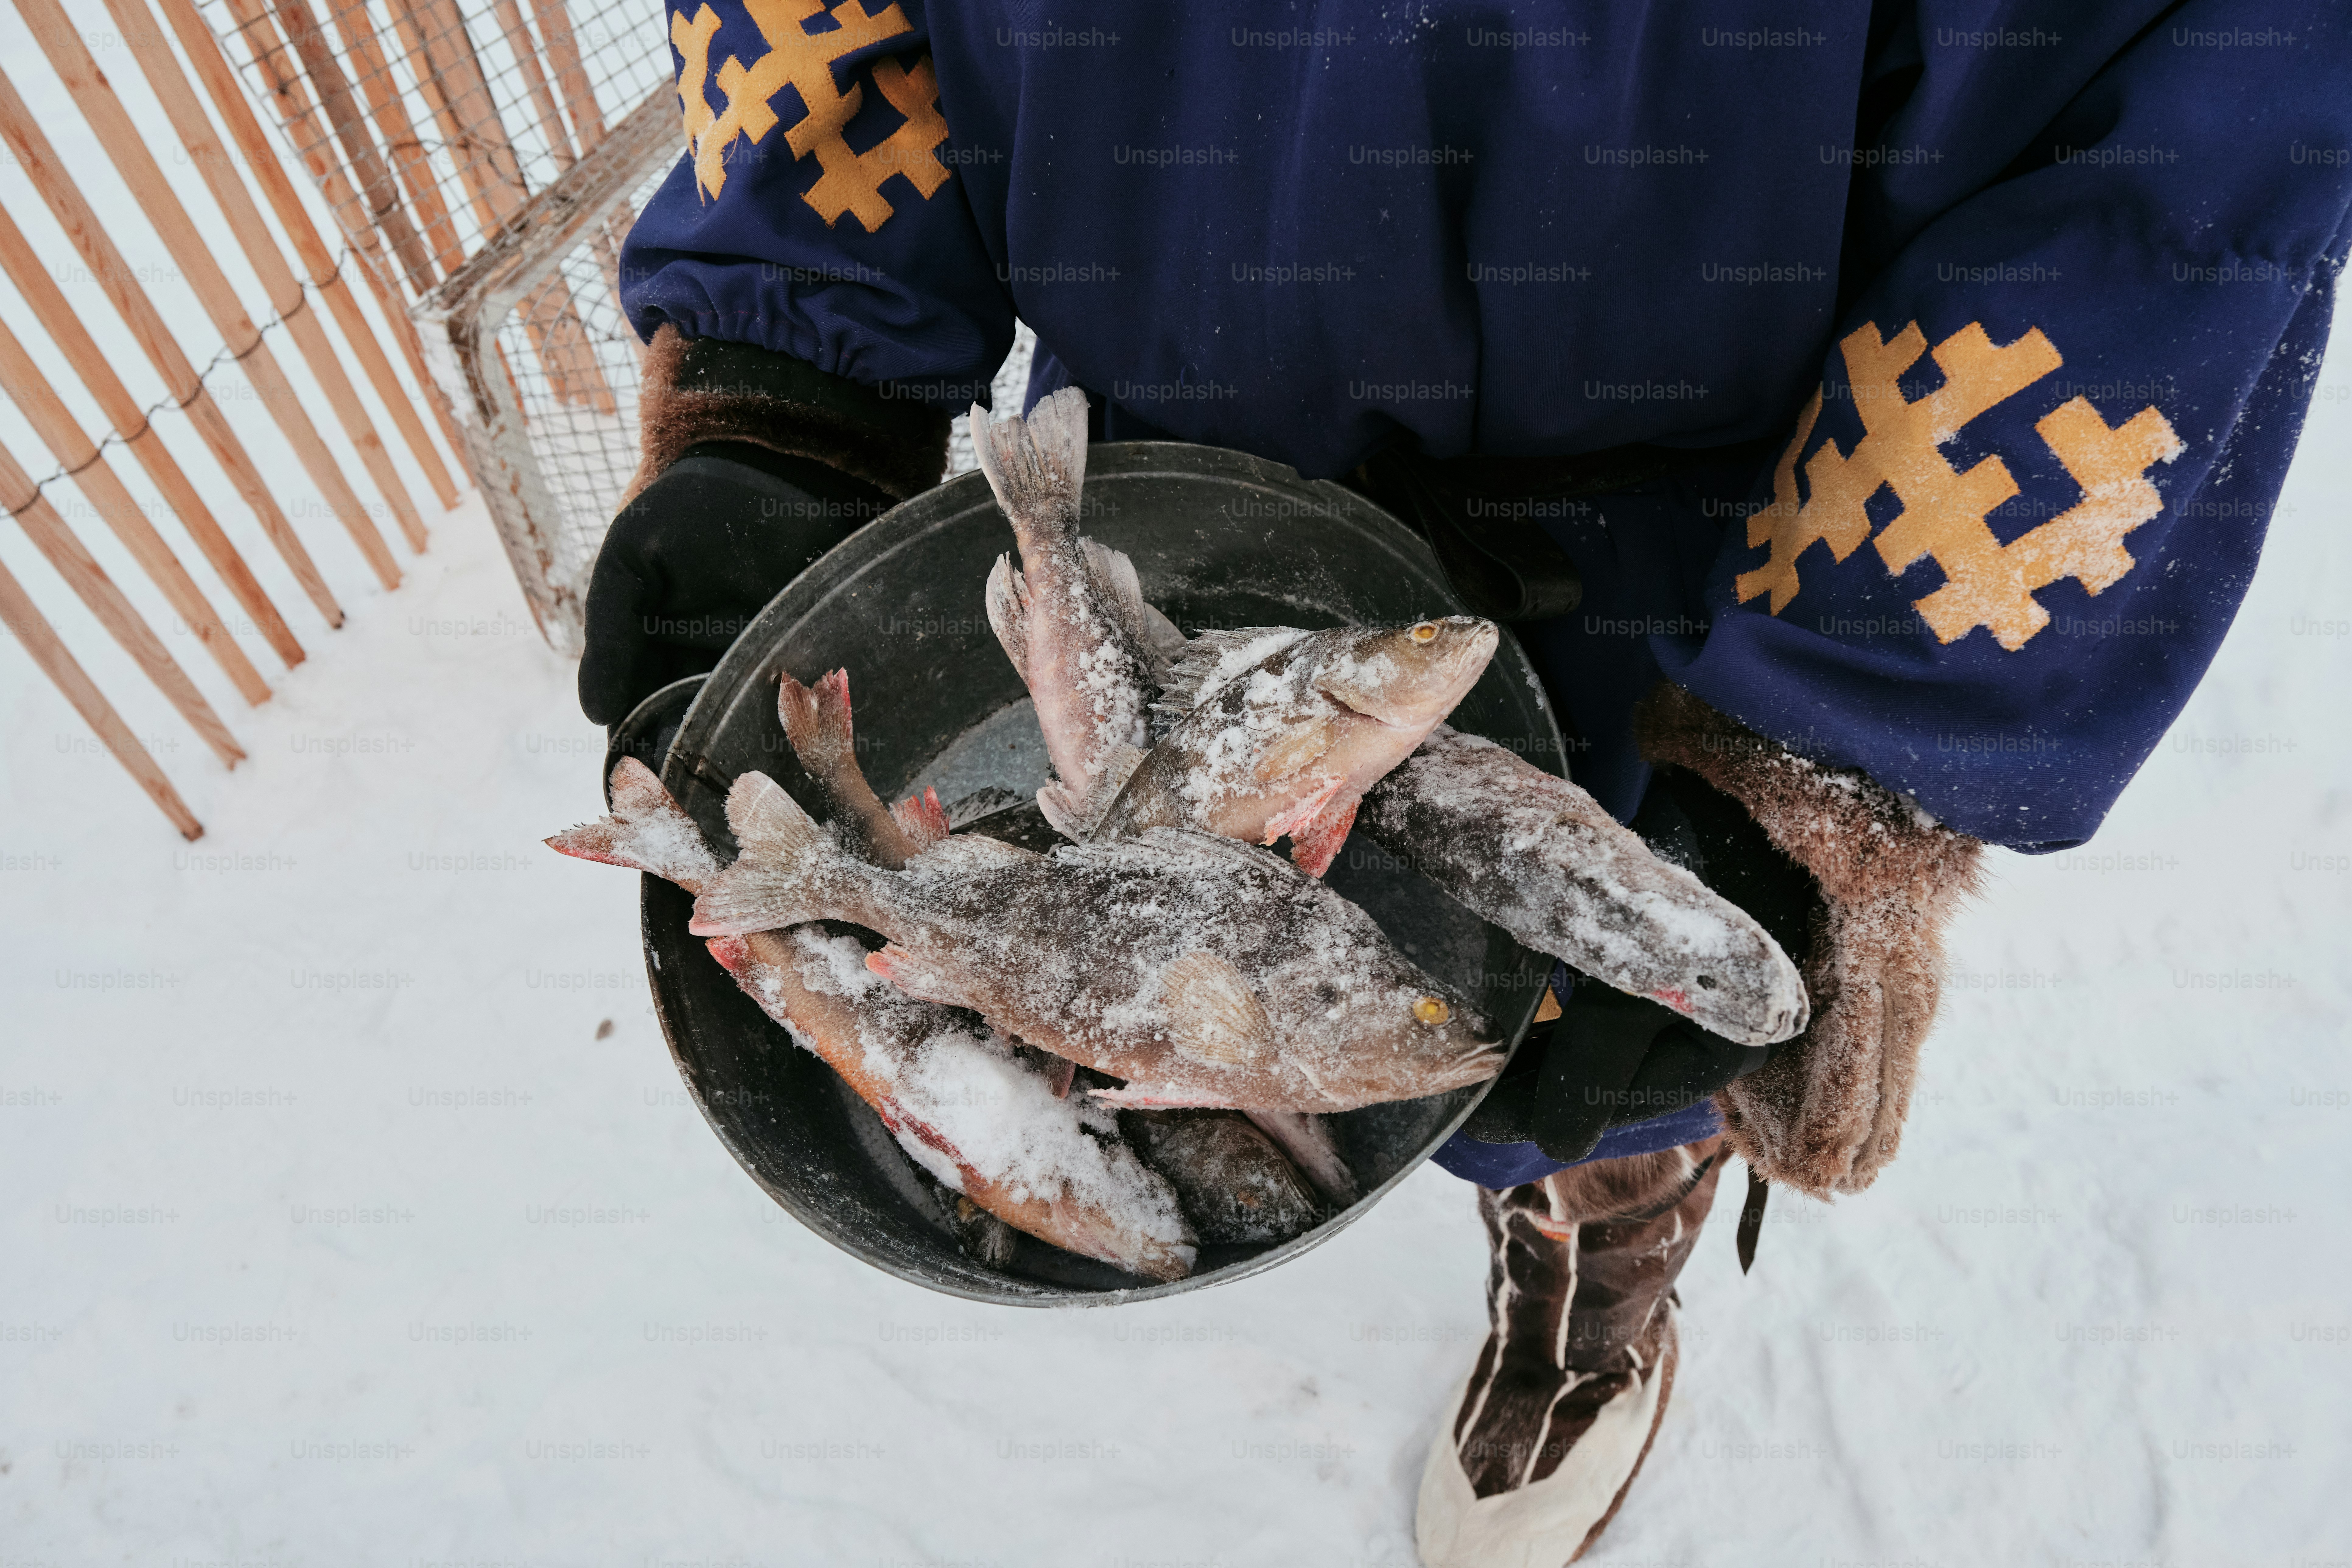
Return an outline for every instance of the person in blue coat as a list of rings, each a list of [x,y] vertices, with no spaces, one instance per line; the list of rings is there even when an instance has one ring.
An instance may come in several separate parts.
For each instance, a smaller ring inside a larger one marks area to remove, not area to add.
[[[1804,968],[1812,1022],[1760,1064],[1727,1056],[1662,1100],[1600,1085],[1639,1108],[1549,1151],[1503,1105],[1438,1158],[1481,1185],[1494,1324],[1423,1475],[1418,1539],[1432,1565],[1570,1560],[1621,1505],[1664,1409],[1676,1363],[1671,1288],[1732,1152],[1761,1181],[1822,1196],[1864,1188],[1895,1154],[1938,984],[1940,931],[1990,844],[2043,853],[2087,839],[2202,677],[2244,593],[2314,384],[2352,213],[2352,17],[2296,0],[1972,6],[1957,0],[1840,0],[1768,23],[1737,4],[1176,6],[782,0],[669,0],[686,153],[637,222],[622,256],[624,302],[648,351],[642,468],[593,571],[580,693],[590,718],[610,724],[666,680],[706,668],[775,591],[851,527],[940,479],[950,412],[982,398],[1021,320],[1038,335],[1028,398],[1083,387],[1099,439],[1170,438],[1238,448],[1360,488],[1423,530],[1469,603],[1515,625],[1572,734],[1571,773],[1607,807],[1755,911]],[[1588,986],[1570,993],[1561,1030],[1641,1032]]]

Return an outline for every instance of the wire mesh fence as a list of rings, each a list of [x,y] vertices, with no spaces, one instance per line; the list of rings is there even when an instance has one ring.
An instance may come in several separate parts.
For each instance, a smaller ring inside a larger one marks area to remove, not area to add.
[[[260,101],[270,105],[292,149],[320,186],[343,231],[381,264],[414,301],[447,279],[650,96],[669,91],[671,66],[661,6],[640,0],[204,0],[204,11]]]
[[[388,307],[393,290],[424,330],[421,349],[541,631],[557,648],[577,651],[589,570],[637,461],[640,346],[620,307],[618,261],[625,234],[681,152],[664,11],[640,0],[202,0],[207,17],[318,186]],[[1017,405],[1033,343],[1024,328],[996,383],[995,406]],[[950,441],[950,476],[973,467],[962,418]]]

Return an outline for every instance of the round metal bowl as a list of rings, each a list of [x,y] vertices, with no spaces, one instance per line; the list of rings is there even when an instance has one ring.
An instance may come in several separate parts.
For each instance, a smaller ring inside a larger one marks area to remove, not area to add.
[[[676,725],[659,768],[666,784],[715,842],[733,851],[721,808],[734,778],[756,768],[814,807],[775,711],[779,672],[807,681],[838,667],[850,673],[857,754],[877,790],[891,800],[932,784],[946,803],[991,784],[1026,793],[1045,780],[1045,759],[1024,689],[990,630],[982,602],[985,574],[1013,539],[983,479],[975,472],[898,506],[824,556],[772,602],[699,688],[667,688],[624,731],[647,750]],[[1335,1116],[1332,1129],[1365,1196],[1301,1237],[1276,1246],[1205,1246],[1191,1278],[1156,1285],[1024,1237],[1007,1268],[982,1267],[960,1252],[944,1205],[866,1105],[747,998],[688,930],[691,899],[649,876],[642,892],[643,931],[656,1010],[685,1082],[721,1142],[777,1202],[819,1235],[877,1267],[919,1285],[969,1299],[1024,1305],[1097,1305],[1175,1294],[1255,1274],[1302,1254],[1365,1212],[1449,1136],[1484,1094],[1484,1085]],[[1433,555],[1412,531],[1352,492],[1244,454],[1176,444],[1133,443],[1092,447],[1085,495],[1085,531],[1132,556],[1148,597],[1187,632],[1253,625],[1395,624],[1460,610]],[[1366,910],[1418,963],[1475,998],[1514,1044],[1528,1028],[1550,966],[1360,837],[1344,847],[1327,879]],[[1560,734],[1527,655],[1507,633],[1491,666],[1450,721],[1537,758],[1560,758]]]

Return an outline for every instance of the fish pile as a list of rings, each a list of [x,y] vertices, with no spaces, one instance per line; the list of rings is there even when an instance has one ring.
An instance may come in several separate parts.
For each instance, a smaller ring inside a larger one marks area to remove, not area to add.
[[[1358,828],[1519,942],[1747,1045],[1785,1039],[1804,1026],[1808,1003],[1796,970],[1754,920],[1649,850],[1573,784],[1444,722],[1487,667],[1500,638],[1492,622],[1446,615],[1403,626],[1252,627],[1186,637],[1146,599],[1130,560],[1077,531],[1087,447],[1084,395],[1071,388],[1042,401],[1026,420],[972,412],[975,451],[1016,540],[983,588],[990,626],[1030,691],[1055,777],[1028,803],[998,790],[944,807],[934,792],[886,805],[856,763],[847,672],[780,681],[779,715],[824,820],[761,772],[738,776],[725,802],[737,857],[725,863],[648,768],[624,759],[611,777],[612,816],[547,840],[559,852],[645,870],[696,895],[691,930],[755,1002],[866,1102],[931,1184],[967,1257],[1007,1268],[1024,1235],[1156,1281],[1190,1274],[1202,1244],[1267,1244],[1295,1238],[1360,1195],[1329,1114],[1482,1083],[1504,1065],[1497,1028],[1470,997],[1417,966],[1368,915],[1319,879]]]

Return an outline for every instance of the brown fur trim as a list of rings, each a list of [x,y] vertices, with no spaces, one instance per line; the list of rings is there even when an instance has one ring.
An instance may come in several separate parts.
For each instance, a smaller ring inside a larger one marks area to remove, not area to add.
[[[822,463],[876,486],[897,500],[937,485],[944,469],[950,417],[945,411],[903,402],[887,402],[871,391],[800,362],[749,345],[687,339],[672,323],[664,323],[644,356],[640,392],[641,460],[623,504],[689,448],[706,442],[738,441]]]
[[[1942,929],[1960,900],[1976,890],[1980,872],[1981,841],[1942,826],[1867,776],[1801,757],[1666,682],[1644,698],[1635,721],[1643,757],[1654,763],[1685,767],[1746,808],[1774,844],[1816,878],[1827,906],[1815,923],[1806,974],[1813,1017],[1806,1032],[1757,1072],[1718,1095],[1733,1149],[1767,1180],[1819,1195],[1864,1190],[1895,1155],[1913,1089],[1919,1049],[1936,1014],[1943,970]]]

